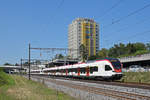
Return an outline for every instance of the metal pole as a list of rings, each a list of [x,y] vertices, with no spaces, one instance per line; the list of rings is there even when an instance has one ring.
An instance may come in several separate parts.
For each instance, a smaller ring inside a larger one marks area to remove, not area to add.
[[[29,42],[29,62],[28,60],[29,68],[29,81],[30,79],[30,47],[31,49],[30,44]]]
[[[22,74],[22,57],[21,59],[21,76]]]
[[[66,49],[65,51],[65,55],[64,59],[65,57],[64,65],[66,65],[67,55],[66,57],[67,53],[66,55]]]

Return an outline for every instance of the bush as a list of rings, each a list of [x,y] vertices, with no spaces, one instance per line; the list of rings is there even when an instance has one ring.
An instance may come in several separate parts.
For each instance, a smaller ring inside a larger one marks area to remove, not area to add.
[[[137,51],[135,54],[135,56],[138,55],[140,55],[148,53],[148,51],[146,50],[139,50],[141,51]]]
[[[7,85],[13,85],[14,83],[14,81],[11,76],[7,74],[4,72],[3,73],[3,69],[0,69],[0,86]]]

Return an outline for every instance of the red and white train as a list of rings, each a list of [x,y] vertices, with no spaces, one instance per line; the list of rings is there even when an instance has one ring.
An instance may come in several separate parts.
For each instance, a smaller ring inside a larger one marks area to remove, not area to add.
[[[46,68],[42,70],[33,70],[32,69],[31,74],[40,74],[54,76],[72,77],[89,78],[99,79],[108,80],[117,80],[121,79],[122,75],[123,77],[122,70],[122,65],[118,59],[112,58],[106,58],[104,59],[93,61],[88,62],[84,63],[80,63],[72,65],[68,65],[56,67]]]

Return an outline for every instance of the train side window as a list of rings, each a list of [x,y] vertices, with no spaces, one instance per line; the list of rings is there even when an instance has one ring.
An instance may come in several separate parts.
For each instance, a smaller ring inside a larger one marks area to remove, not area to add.
[[[68,69],[68,73],[71,72],[71,69]]]
[[[72,67],[71,72],[74,72],[74,69]]]
[[[75,68],[75,73],[77,73],[77,68]]]
[[[66,71],[67,70],[63,69],[63,73],[66,73]]]
[[[72,69],[69,69],[68,72],[72,72]]]
[[[105,65],[105,71],[109,71],[113,69],[108,65]]]
[[[85,68],[80,68],[80,72],[83,73],[85,73]]]
[[[90,67],[90,73],[97,72],[98,72],[98,67],[96,66],[92,67]]]
[[[85,75],[86,69],[86,68],[83,68],[83,72]]]
[[[80,68],[80,73],[83,73],[83,68]]]
[[[98,66],[94,66],[94,72],[98,72]]]
[[[90,72],[92,75],[93,72],[93,68],[95,67],[90,67]]]
[[[77,73],[77,68],[73,68],[72,71],[73,72]]]

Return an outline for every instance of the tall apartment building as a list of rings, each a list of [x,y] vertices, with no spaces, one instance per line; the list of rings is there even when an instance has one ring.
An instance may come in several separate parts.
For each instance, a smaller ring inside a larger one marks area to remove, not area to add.
[[[89,56],[94,55],[98,52],[99,48],[99,24],[96,23],[93,19],[83,18],[78,18],[74,20],[73,20],[71,24],[69,25],[68,36],[68,48],[71,49],[78,49],[78,51],[72,51],[68,52],[68,55],[72,57],[73,58],[79,58],[80,56],[79,48],[82,43],[85,47],[86,47],[88,55]]]

